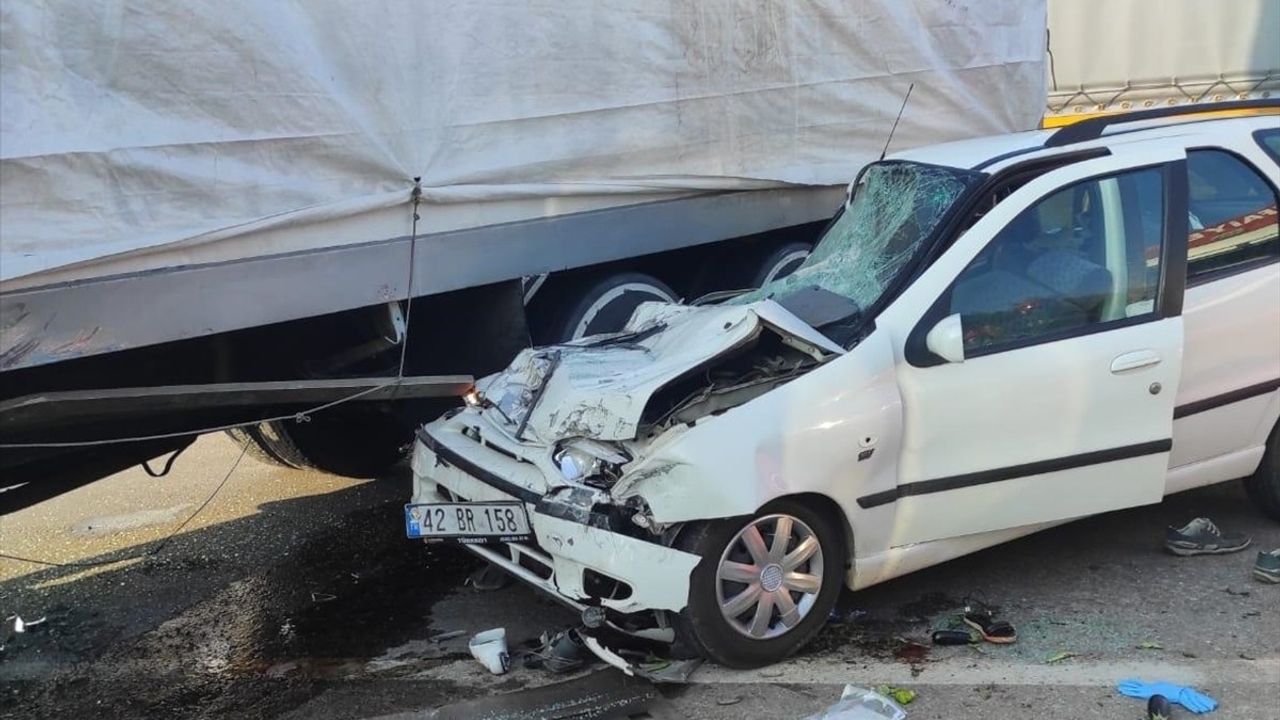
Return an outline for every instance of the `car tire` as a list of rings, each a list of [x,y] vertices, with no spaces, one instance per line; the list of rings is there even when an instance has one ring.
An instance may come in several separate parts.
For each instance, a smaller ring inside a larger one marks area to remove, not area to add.
[[[703,557],[690,576],[690,596],[686,608],[674,616],[678,651],[684,649],[732,668],[754,668],[784,660],[812,639],[825,623],[839,595],[846,574],[845,545],[838,521],[802,502],[786,499],[773,502],[755,516],[691,523],[680,532],[675,547]],[[817,542],[817,551],[793,570],[802,577],[792,587],[785,557],[810,538]],[[762,565],[748,553],[747,532],[755,527],[770,554]],[[779,563],[773,544],[778,522],[784,517],[790,526],[783,562]],[[779,593],[786,592],[794,624],[785,623]],[[760,601],[751,602],[751,587],[759,588],[758,599],[768,595],[768,607],[762,614]],[[761,569],[757,577],[746,569],[747,564]],[[752,584],[730,578],[758,577]]]
[[[579,288],[569,296],[551,326],[547,337],[553,342],[564,342],[592,335],[620,331],[639,305],[648,301],[677,302],[677,296],[671,288],[655,277],[643,273],[627,272],[609,276]]]
[[[301,423],[291,420],[275,421],[229,430],[228,434],[246,448],[246,453],[262,461],[293,469],[313,469],[336,475],[360,479],[378,478],[387,474],[405,455],[404,449],[412,438],[412,428],[395,415],[373,407],[349,406],[316,413]]]
[[[781,245],[768,254],[760,263],[756,273],[751,282],[751,287],[758,288],[774,280],[785,277],[795,271],[810,255],[812,248],[809,244],[800,242],[792,242]]]
[[[1274,520],[1280,522],[1280,423],[1277,423],[1270,434],[1265,452],[1259,466],[1253,475],[1245,479],[1245,488],[1251,499],[1261,512]]]

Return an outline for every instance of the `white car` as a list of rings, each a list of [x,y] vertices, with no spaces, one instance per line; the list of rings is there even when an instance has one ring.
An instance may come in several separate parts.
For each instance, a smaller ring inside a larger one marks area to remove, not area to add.
[[[1280,102],[1234,104],[1256,114],[1229,118],[1162,111],[1094,119],[1056,131],[1035,131],[915,149],[865,167],[811,257],[794,274],[717,305],[642,304],[622,332],[522,352],[505,371],[481,380],[465,407],[421,428],[413,457],[414,495],[405,517],[410,537],[460,539],[479,555],[577,608],[602,607],[611,623],[637,634],[673,640],[728,666],[756,666],[785,658],[821,630],[843,584],[856,590],[1074,518],[1157,502],[1167,494],[1242,477],[1262,510],[1280,520],[1280,236],[1276,201],[1280,179]]]

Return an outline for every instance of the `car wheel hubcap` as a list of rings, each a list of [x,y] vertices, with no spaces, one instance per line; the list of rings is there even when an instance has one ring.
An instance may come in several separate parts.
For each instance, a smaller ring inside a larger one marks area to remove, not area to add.
[[[802,521],[789,515],[775,514],[755,519],[735,536],[722,555],[717,570],[717,589],[719,605],[723,616],[735,630],[753,639],[767,639],[777,637],[791,630],[812,610],[822,586],[823,572],[823,552],[816,534]]]

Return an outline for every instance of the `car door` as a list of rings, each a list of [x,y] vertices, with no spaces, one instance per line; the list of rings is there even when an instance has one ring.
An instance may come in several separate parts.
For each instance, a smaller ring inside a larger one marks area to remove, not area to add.
[[[1083,161],[1041,175],[1010,195],[968,229],[885,314],[886,325],[904,329],[896,372],[904,409],[904,430],[897,488],[859,501],[864,507],[892,502],[897,505],[891,545],[896,546],[1077,517],[1161,500],[1171,444],[1173,407],[1180,373],[1183,334],[1180,313],[1185,271],[1185,151],[1136,145],[1112,156]]]

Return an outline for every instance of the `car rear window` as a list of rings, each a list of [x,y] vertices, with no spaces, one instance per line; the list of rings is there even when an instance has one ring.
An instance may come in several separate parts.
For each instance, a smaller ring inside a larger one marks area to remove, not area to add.
[[[1189,282],[1203,281],[1253,267],[1280,258],[1280,216],[1277,211],[1277,193],[1257,170],[1234,154],[1219,150],[1196,150],[1188,152],[1187,161],[1189,193],[1188,202],[1188,221],[1189,225],[1187,274]]]

